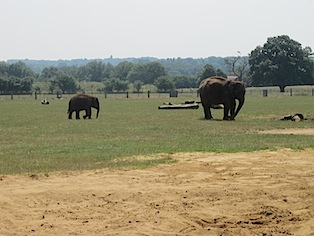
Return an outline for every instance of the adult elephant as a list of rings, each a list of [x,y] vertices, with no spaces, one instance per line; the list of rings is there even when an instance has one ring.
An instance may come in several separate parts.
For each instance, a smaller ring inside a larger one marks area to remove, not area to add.
[[[243,82],[239,81],[232,80],[222,77],[211,77],[203,80],[200,84],[199,89],[201,101],[204,111],[205,119],[213,119],[210,109],[213,105],[224,104],[224,113],[223,120],[234,120],[237,115],[241,109],[244,103],[245,99],[245,87]],[[236,98],[239,102],[238,106],[236,110]],[[230,111],[230,116],[228,115]]]
[[[70,99],[68,109],[68,119],[72,119],[72,114],[75,110],[76,114],[76,119],[80,119],[79,113],[81,110],[85,110],[86,112],[85,116],[82,117],[85,119],[88,117],[90,120],[91,118],[91,109],[92,107],[97,109],[97,113],[96,118],[98,118],[100,108],[99,106],[99,102],[98,98],[90,95],[82,94],[77,94]]]

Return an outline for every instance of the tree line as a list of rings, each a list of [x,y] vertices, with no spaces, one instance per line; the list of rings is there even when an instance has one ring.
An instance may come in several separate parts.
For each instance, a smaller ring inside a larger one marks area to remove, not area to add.
[[[206,65],[194,75],[189,76],[182,74],[171,75],[164,65],[157,61],[139,63],[135,63],[124,61],[114,66],[112,64],[103,62],[98,60],[93,60],[82,66],[71,66],[57,67],[53,66],[45,67],[40,73],[36,73],[29,68],[25,62],[19,61],[12,64],[1,62],[0,71],[0,91],[2,94],[14,92],[23,93],[37,92],[38,93],[45,91],[52,93],[69,93],[84,92],[80,84],[84,82],[98,83],[102,85],[98,88],[98,92],[118,92],[132,90],[135,92],[141,92],[143,85],[155,85],[158,92],[167,92],[174,89],[183,88],[194,88],[198,86],[198,82],[200,78],[204,78],[205,74],[211,75],[219,74],[226,76],[220,69],[216,70],[212,65]],[[21,73],[17,74],[11,73],[11,67],[16,68],[20,71],[28,71],[28,73]],[[20,86],[24,80],[29,81],[28,86]],[[14,82],[14,86],[10,85]],[[209,69],[211,72],[207,73]]]
[[[229,75],[245,82],[247,86],[279,86],[282,93],[287,85],[314,85],[314,62],[311,47],[302,48],[302,44],[285,35],[268,38],[264,46],[258,46],[247,56],[238,55],[231,57],[221,58],[213,57],[205,59],[179,58],[166,59],[146,58],[135,59],[131,58],[116,60],[112,57],[107,60],[72,60],[70,65],[63,61],[58,61],[59,64],[50,65],[43,61],[46,66],[37,71],[31,65],[34,61],[29,60],[0,62],[0,93],[23,93],[40,92],[47,89],[50,93],[69,93],[84,92],[80,85],[84,82],[99,83],[98,92],[141,91],[144,85],[154,85],[159,92],[164,92],[181,88],[196,88],[202,79],[216,75],[225,76]]]

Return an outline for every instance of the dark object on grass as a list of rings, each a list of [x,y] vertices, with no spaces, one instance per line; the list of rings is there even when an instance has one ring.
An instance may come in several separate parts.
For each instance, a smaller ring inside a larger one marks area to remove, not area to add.
[[[295,122],[299,122],[305,120],[304,116],[302,115],[304,114],[297,113],[293,115],[286,115],[282,117],[278,118],[278,120],[283,120],[281,121],[290,120]]]
[[[42,100],[41,103],[41,104],[46,105],[50,104],[49,103],[49,102],[46,98]]]
[[[190,103],[178,104],[174,104],[169,102],[169,103],[159,106],[158,109],[198,109],[199,107],[200,106],[196,103]]]

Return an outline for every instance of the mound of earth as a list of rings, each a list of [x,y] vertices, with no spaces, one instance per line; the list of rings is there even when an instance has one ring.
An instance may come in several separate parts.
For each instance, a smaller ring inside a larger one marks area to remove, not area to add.
[[[117,170],[99,170],[79,172],[55,173],[47,175],[13,175],[0,177],[0,235],[314,235],[314,150],[294,151],[285,149],[278,151],[265,151],[249,153],[180,153],[169,156],[179,161],[175,164],[161,165],[145,169]]]

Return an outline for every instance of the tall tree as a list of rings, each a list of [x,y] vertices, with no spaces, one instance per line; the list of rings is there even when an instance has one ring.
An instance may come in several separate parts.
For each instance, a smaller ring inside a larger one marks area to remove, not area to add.
[[[193,88],[197,87],[197,79],[196,81],[195,77],[185,76],[173,76],[173,81],[175,85],[176,88]]]
[[[141,80],[144,84],[153,84],[158,77],[166,75],[166,71],[164,67],[161,63],[157,62],[150,62],[146,63],[138,64],[136,66],[132,67],[132,68],[128,74],[128,77],[127,77],[130,82],[133,82],[137,80]]]
[[[29,67],[28,68],[24,62],[18,61],[20,62],[13,63],[15,64],[10,64],[8,68],[8,75],[20,78],[31,77],[36,77],[36,75]]]
[[[119,63],[118,65],[114,67],[113,72],[113,77],[117,78],[121,80],[127,80],[128,73],[129,73],[134,65],[133,64],[133,63],[126,61]]]
[[[56,77],[60,72],[57,67],[51,66],[49,67],[47,67],[42,70],[41,75],[42,78],[46,78],[48,79],[54,77]]]
[[[109,92],[115,91],[119,92],[120,91],[127,91],[129,83],[128,82],[128,81],[117,79],[119,78],[111,78],[109,79],[108,79],[103,82],[104,84],[104,91]]]
[[[73,93],[77,92],[78,88],[78,87],[75,80],[72,76],[65,75],[63,74],[59,74],[51,84],[53,85],[54,84],[58,86],[58,87],[62,92],[63,93]]]
[[[310,57],[309,48],[302,49],[301,44],[288,36],[284,35],[280,36],[268,38],[267,42],[262,46],[264,47],[259,46],[251,52],[249,59],[252,85],[259,86],[279,86],[281,92],[285,92],[285,87],[290,85],[313,84],[314,80],[313,75],[313,67],[314,69],[313,61]]]
[[[135,90],[135,91],[140,92],[141,89],[143,85],[143,82],[139,80],[137,80],[133,82],[133,86]]]
[[[156,83],[154,83],[158,90],[158,91],[162,91],[166,92],[171,90],[175,88],[173,80],[170,76],[162,76],[158,78],[157,78],[155,82]]]
[[[81,66],[79,69],[78,75],[81,81],[82,80],[96,82],[101,82],[107,76],[106,73],[106,66],[103,62],[94,60],[88,63],[84,66]]]

